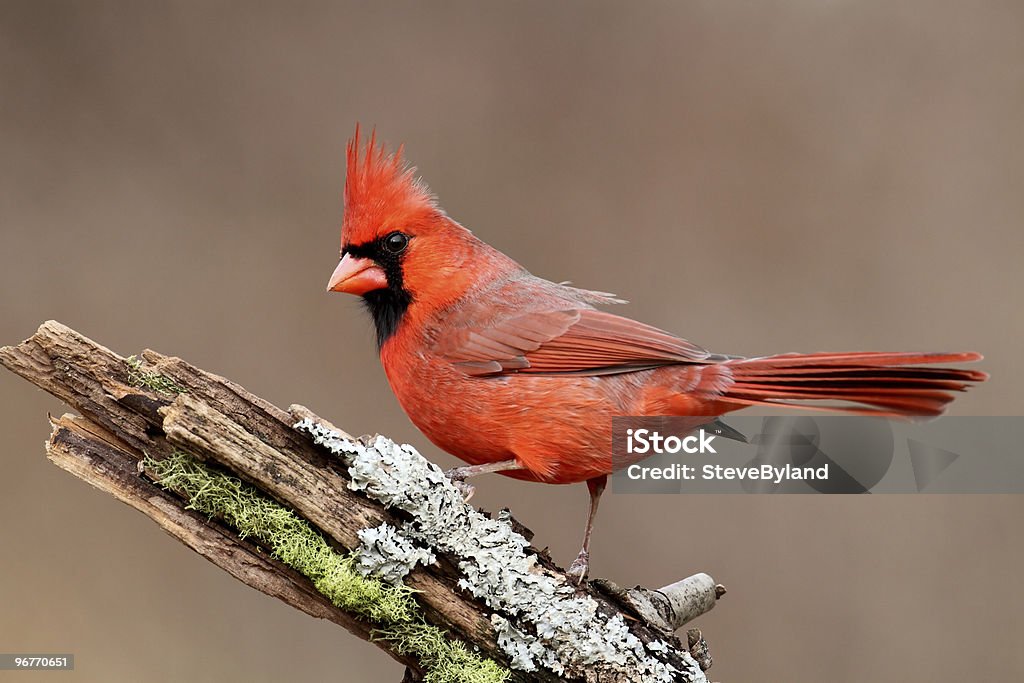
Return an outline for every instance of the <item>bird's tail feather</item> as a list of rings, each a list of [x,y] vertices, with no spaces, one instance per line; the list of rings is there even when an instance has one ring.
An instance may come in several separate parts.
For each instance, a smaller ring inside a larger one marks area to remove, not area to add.
[[[775,405],[822,409],[847,413],[889,416],[932,416],[940,414],[954,397],[951,392],[964,391],[971,383],[984,381],[988,375],[982,371],[929,366],[923,364],[972,362],[983,358],[978,353],[923,353],[855,352],[843,353],[790,354],[727,361],[734,379],[723,397],[727,401],[744,405]],[[805,405],[803,401],[836,401],[857,403],[861,406],[825,406]]]

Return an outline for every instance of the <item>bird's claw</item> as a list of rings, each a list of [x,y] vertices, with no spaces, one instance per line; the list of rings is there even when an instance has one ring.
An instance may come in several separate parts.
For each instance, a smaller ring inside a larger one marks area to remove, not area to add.
[[[589,569],[589,553],[582,549],[565,573],[574,581],[577,586],[581,585],[587,576]]]
[[[454,468],[446,472],[445,475],[462,496],[464,503],[469,503],[475,492],[475,487],[466,481],[467,475],[464,468]]]

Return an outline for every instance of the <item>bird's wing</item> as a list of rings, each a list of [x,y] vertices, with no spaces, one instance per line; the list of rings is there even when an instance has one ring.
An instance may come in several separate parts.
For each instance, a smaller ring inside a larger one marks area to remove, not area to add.
[[[485,326],[456,328],[443,334],[436,340],[435,351],[468,375],[481,376],[517,373],[599,375],[629,372],[674,364],[707,362],[714,358],[705,349],[654,327],[623,317],[597,310],[580,308],[529,313],[505,318]]]

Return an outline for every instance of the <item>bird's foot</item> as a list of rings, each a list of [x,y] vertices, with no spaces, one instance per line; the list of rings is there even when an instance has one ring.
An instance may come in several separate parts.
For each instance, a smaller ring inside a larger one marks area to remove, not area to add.
[[[589,569],[589,553],[583,548],[569,567],[566,573],[577,585],[581,585],[587,576]]]
[[[469,467],[458,467],[447,471],[446,476],[460,493],[463,497],[463,503],[469,503],[475,492],[475,487],[466,481],[467,477],[473,474]]]

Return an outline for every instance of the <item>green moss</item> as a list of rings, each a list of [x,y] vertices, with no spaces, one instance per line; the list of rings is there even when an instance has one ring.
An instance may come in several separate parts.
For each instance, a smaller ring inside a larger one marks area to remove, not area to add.
[[[421,662],[426,670],[424,683],[497,683],[508,680],[510,672],[492,660],[485,659],[469,651],[461,641],[448,639],[442,630],[425,623],[417,623],[390,629],[375,630],[374,637],[389,640],[399,653],[413,655]]]
[[[188,454],[177,452],[169,458],[159,461],[147,457],[144,464],[161,486],[185,495],[189,501],[188,508],[222,520],[236,530],[242,538],[251,537],[269,549],[276,558],[308,577],[317,589],[338,607],[374,622],[378,627],[373,634],[374,638],[388,640],[398,652],[415,656],[423,666],[427,683],[500,683],[509,679],[510,671],[467,650],[462,642],[450,639],[441,629],[425,622],[410,588],[360,576],[354,569],[355,557],[337,553],[309,523],[239,479],[207,467]]]
[[[173,395],[186,392],[184,388],[171,379],[161,374],[146,371],[142,369],[143,362],[133,355],[125,359],[128,366],[128,382],[134,386],[142,386],[161,393]]]

